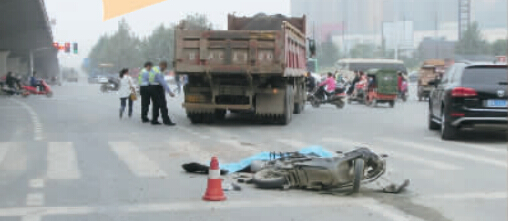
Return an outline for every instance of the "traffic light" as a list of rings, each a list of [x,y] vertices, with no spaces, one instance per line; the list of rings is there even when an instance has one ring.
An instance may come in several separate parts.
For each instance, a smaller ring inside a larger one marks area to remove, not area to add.
[[[65,53],[70,53],[70,44],[71,43],[67,42],[65,44]]]
[[[73,43],[73,50],[74,54],[78,54],[78,43]]]

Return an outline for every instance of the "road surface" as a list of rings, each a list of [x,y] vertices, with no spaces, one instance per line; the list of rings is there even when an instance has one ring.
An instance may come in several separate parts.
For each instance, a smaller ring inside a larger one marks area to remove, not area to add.
[[[62,87],[55,86],[53,99],[40,96],[0,98],[0,123],[2,127],[0,135],[0,220],[46,221],[53,220],[245,220],[395,220],[456,220],[460,221],[479,220],[506,220],[507,196],[506,133],[466,133],[457,141],[449,142],[441,141],[437,132],[429,131],[426,124],[427,103],[415,101],[414,95],[407,103],[398,102],[393,109],[386,106],[372,108],[357,104],[347,105],[342,111],[328,104],[316,110],[308,106],[303,114],[295,116],[289,126],[254,124],[239,116],[229,115],[225,121],[212,125],[191,125],[181,107],[182,97],[169,99],[170,116],[179,124],[175,127],[155,126],[140,123],[138,100],[135,104],[134,118],[120,120],[118,116],[119,100],[116,94],[100,94],[98,85],[81,83],[65,83]],[[329,150],[342,151],[352,150],[356,146],[367,146],[380,153],[388,153],[388,172],[384,177],[395,182],[410,179],[412,184],[402,194],[388,194],[379,192],[386,181],[362,186],[361,193],[351,196],[341,194],[333,195],[301,190],[275,191],[260,190],[244,184],[242,190],[225,192],[229,200],[222,202],[205,202],[201,200],[206,188],[207,177],[183,172],[180,165],[189,162],[207,162],[211,156],[217,156],[221,162],[233,162],[261,151],[292,151],[311,145],[319,145]]]

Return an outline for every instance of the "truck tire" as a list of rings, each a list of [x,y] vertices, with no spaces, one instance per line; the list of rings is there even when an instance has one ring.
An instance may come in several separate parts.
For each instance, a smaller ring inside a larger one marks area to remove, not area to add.
[[[289,85],[287,86],[286,87],[286,92],[284,109],[284,113],[282,117],[282,124],[285,125],[289,124],[291,121],[293,111],[292,108],[294,105],[291,98],[293,95],[292,87]]]
[[[203,122],[203,119],[201,114],[188,114],[188,117],[192,124],[199,124]]]
[[[305,97],[304,90],[304,89],[302,85],[301,85],[297,87],[297,91],[296,94],[298,94],[298,99],[299,100],[295,101],[294,108],[294,114],[301,114],[303,111],[305,106],[305,102],[304,95]]]

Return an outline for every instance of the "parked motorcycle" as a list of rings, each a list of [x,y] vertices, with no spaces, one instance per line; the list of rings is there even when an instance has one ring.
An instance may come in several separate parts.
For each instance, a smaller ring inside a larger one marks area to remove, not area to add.
[[[109,78],[107,82],[102,82],[101,84],[100,91],[104,93],[108,92],[117,91],[119,90],[119,87],[120,85],[118,80],[114,78]]]
[[[280,158],[264,162],[256,162],[251,164],[251,168],[260,168],[255,174],[252,181],[258,188],[281,188],[283,189],[292,188],[313,189],[322,190],[351,187],[353,192],[358,192],[360,185],[372,182],[382,176],[386,170],[386,162],[383,156],[379,156],[367,148],[360,148],[345,153],[341,156],[329,158],[320,158],[301,154],[297,152],[280,154]]]
[[[48,98],[53,96],[53,93],[50,86],[43,80],[39,80],[40,84],[39,82],[40,85],[35,87],[33,86],[22,86],[23,92],[22,94],[24,98],[31,94],[36,95],[46,95]]]
[[[345,87],[342,85],[336,87],[335,91],[334,91],[330,93],[325,91],[325,86],[318,87],[316,91],[313,93],[309,95],[307,99],[311,102],[311,105],[315,108],[319,108],[321,104],[324,104],[329,103],[334,105],[338,108],[342,108],[346,105],[344,100],[346,97],[345,91]]]

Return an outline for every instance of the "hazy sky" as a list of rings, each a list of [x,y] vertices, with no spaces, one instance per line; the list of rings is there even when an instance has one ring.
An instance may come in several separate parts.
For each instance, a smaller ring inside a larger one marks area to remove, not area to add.
[[[221,29],[227,28],[227,14],[235,12],[238,15],[244,15],[249,16],[261,12],[268,14],[282,14],[289,15],[290,11],[289,0],[193,0],[175,1],[169,0],[105,22],[102,21],[102,0],[45,0],[46,7],[49,18],[53,18],[57,20],[56,26],[53,29],[53,34],[56,42],[79,42],[79,56],[70,55],[60,52],[60,64],[68,66],[80,66],[82,59],[86,57],[90,49],[97,40],[100,35],[107,33],[112,33],[117,29],[118,21],[125,18],[131,27],[132,31],[141,36],[146,36],[153,30],[162,23],[166,25],[176,22],[191,13],[199,13],[206,14],[211,21]]]

